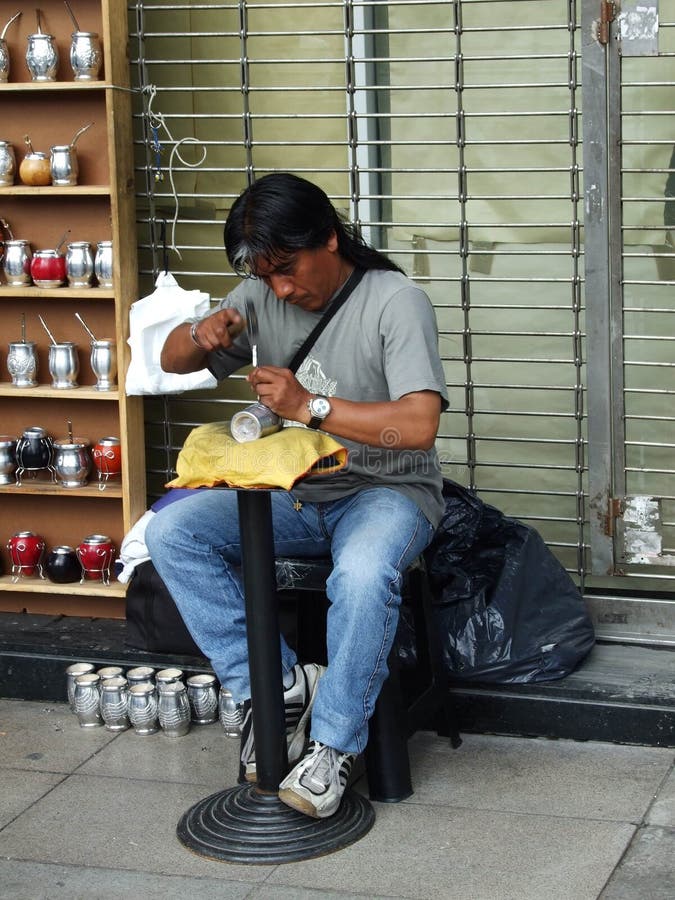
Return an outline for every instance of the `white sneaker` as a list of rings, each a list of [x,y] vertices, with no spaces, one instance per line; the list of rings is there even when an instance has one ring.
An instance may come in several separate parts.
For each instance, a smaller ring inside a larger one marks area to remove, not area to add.
[[[279,799],[287,805],[306,815],[316,818],[324,818],[333,815],[338,809],[348,781],[355,758],[355,754],[344,753],[319,742],[311,741],[308,750],[304,757],[281,783],[279,790]]]
[[[302,665],[298,664],[294,667],[295,680],[293,685],[284,692],[285,717],[289,764],[294,765],[302,755],[305,746],[307,728],[319,680],[325,671],[325,667],[312,663]],[[255,782],[257,777],[251,706],[248,701],[244,707],[244,718],[241,734],[241,767],[244,779],[249,782]]]

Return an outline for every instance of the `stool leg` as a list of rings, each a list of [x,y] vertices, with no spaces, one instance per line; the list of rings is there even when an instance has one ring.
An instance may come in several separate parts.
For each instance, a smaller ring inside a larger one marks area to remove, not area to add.
[[[377,701],[374,713],[369,722],[369,738],[365,753],[366,768],[370,799],[381,802],[399,802],[413,795],[408,748],[408,730],[405,724],[406,714],[402,698],[396,663],[391,653],[390,660],[390,674],[383,686]]]

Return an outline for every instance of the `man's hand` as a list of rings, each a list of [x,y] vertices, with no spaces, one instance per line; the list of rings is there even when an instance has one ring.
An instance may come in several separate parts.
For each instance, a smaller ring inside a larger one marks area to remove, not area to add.
[[[222,348],[228,348],[245,327],[245,320],[235,308],[226,308],[215,312],[196,324],[194,330],[194,338],[191,334],[192,324],[184,323],[176,327],[168,336],[162,349],[160,360],[161,367],[165,372],[187,373],[196,371],[204,367],[205,356],[208,352]]]
[[[263,366],[255,369],[246,377],[262,403],[282,418],[307,423],[310,417],[307,403],[312,395],[301,385],[289,369],[272,366]]]

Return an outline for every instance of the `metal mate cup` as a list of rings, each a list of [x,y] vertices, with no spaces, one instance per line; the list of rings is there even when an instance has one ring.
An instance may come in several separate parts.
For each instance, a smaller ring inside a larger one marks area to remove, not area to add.
[[[95,389],[101,391],[113,390],[116,384],[117,366],[116,349],[114,340],[103,339],[91,341],[91,350],[90,361],[92,369],[97,379]]]
[[[95,668],[94,664],[81,662],[70,665],[66,670],[67,697],[70,708],[74,713],[75,709],[74,703],[75,685],[75,681],[78,676],[85,674],[93,673]]]
[[[94,260],[94,272],[97,280],[100,287],[109,288],[113,287],[113,241],[99,241]]]
[[[233,416],[230,425],[231,433],[234,439],[241,443],[249,442],[279,431],[282,426],[281,419],[271,410],[260,402],[256,402]]]
[[[72,186],[77,184],[79,172],[79,168],[76,150],[72,145],[57,145],[50,148],[50,167],[52,182],[53,185],[65,186]]]
[[[12,239],[5,242],[5,250],[3,268],[7,284],[13,286],[27,286],[31,284],[30,266],[32,254],[29,242],[21,239]]]
[[[218,720],[218,698],[215,676],[210,674],[199,674],[187,678],[187,692],[191,710],[193,723],[198,725],[209,724]]]
[[[122,667],[118,666],[106,666],[97,670],[97,673],[102,683],[111,678],[119,677],[124,675],[124,671]]]
[[[89,242],[80,241],[67,244],[66,261],[66,273],[69,287],[87,288],[91,287],[92,278],[94,271],[94,262]]]
[[[2,140],[0,143],[0,186],[10,186],[14,184],[16,169],[16,158],[14,149],[12,145],[9,141]]]
[[[190,728],[190,722],[191,716],[189,702],[185,685],[179,681],[166,684],[158,683],[159,692],[158,707],[158,717],[163,733],[169,737],[180,737],[186,735]]]
[[[70,62],[74,75],[74,81],[86,81],[97,80],[102,62],[102,55],[99,36],[96,32],[77,31],[71,35]]]
[[[128,670],[126,673],[126,677],[130,687],[136,684],[149,683],[154,685],[155,669],[149,666],[139,666]]]
[[[72,488],[86,486],[92,466],[92,461],[88,441],[76,439],[74,440],[62,440],[54,442],[54,466],[60,485],[66,488]]]
[[[55,80],[59,59],[59,54],[52,35],[43,33],[29,35],[26,56],[26,62],[33,81],[43,82]]]
[[[50,374],[52,378],[52,387],[59,389],[72,389],[78,387],[77,377],[79,373],[79,361],[76,344],[72,342],[62,342],[50,345],[48,362]]]
[[[102,726],[103,722],[100,710],[100,679],[97,673],[93,672],[76,676],[74,694],[74,710],[78,718],[81,727],[86,728]]]
[[[9,79],[10,65],[10,60],[7,43],[4,38],[0,38],[0,83],[7,83]]]
[[[29,388],[37,386],[37,379],[38,363],[35,343],[30,341],[10,342],[7,360],[7,366],[13,385],[19,388]]]
[[[230,690],[222,685],[219,692],[219,718],[224,731],[225,736],[230,737],[237,738],[241,737],[244,716],[243,709],[243,704],[235,702],[233,698]]]
[[[126,677],[116,676],[101,682],[101,716],[108,731],[117,732],[127,730],[130,726],[128,715],[128,703],[127,699],[128,689]]]
[[[14,482],[14,473],[17,467],[16,456],[16,450],[17,440],[7,435],[0,435],[0,484],[9,484]]]
[[[128,716],[136,734],[147,735],[156,733],[159,729],[157,693],[153,684],[146,681],[130,685],[128,693]]]

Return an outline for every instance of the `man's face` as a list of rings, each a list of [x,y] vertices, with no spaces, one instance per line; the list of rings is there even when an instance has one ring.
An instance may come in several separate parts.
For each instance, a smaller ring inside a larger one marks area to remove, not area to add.
[[[255,274],[265,282],[279,299],[308,311],[318,311],[322,309],[341,284],[342,261],[337,251],[337,241],[332,237],[324,247],[316,249],[303,249],[284,259],[272,261],[260,260],[256,266]]]

